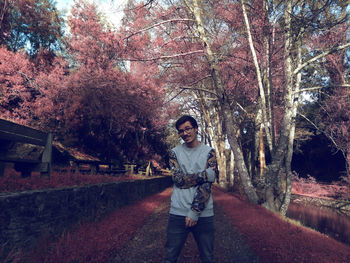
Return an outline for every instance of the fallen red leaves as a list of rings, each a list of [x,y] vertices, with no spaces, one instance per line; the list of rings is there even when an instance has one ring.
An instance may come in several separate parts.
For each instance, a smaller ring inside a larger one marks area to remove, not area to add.
[[[0,177],[0,193],[5,192],[15,192],[22,191],[43,189],[75,186],[79,186],[102,183],[111,182],[125,181],[130,180],[134,180],[137,178],[135,176],[127,174],[117,176],[103,175],[90,175],[78,173],[64,172],[65,173],[53,172],[49,178],[41,178],[39,173],[32,173],[31,177],[26,178],[22,178],[20,174],[14,171],[10,170],[5,173],[4,177]]]
[[[245,238],[247,243],[265,263],[284,263],[289,262],[326,263],[330,262],[339,263],[350,262],[350,247],[326,236],[306,228],[294,225],[284,220],[278,215],[271,212],[260,206],[250,204],[246,201],[215,188],[213,194],[215,203],[221,207],[227,215],[231,223]],[[169,197],[171,193],[170,187],[161,193],[150,196],[131,205],[117,210],[99,222],[82,223],[74,229],[65,233],[55,242],[48,242],[44,240],[38,245],[38,249],[24,258],[30,258],[30,262],[107,262],[127,241],[131,239],[139,228],[157,207]],[[14,260],[13,262],[22,262]]]
[[[129,206],[117,210],[99,222],[82,223],[72,231],[63,234],[61,238],[48,246],[44,244],[39,244],[39,249],[30,255],[26,255],[26,258],[30,258],[30,262],[58,262],[62,263],[79,262],[94,262],[99,263],[108,261],[113,255],[119,249],[134,235],[137,230],[143,223],[146,218],[151,215],[154,211],[165,199],[169,197],[171,193],[170,188],[162,192],[145,198]]]
[[[350,247],[326,236],[306,228],[297,226],[289,223],[281,219],[278,215],[271,212],[260,206],[250,204],[240,200],[233,196],[216,189],[214,191],[214,199],[216,203],[222,207],[229,217],[232,223],[246,239],[249,246],[262,258],[264,262],[279,262],[283,263],[290,262],[326,263],[333,262],[350,262]]]

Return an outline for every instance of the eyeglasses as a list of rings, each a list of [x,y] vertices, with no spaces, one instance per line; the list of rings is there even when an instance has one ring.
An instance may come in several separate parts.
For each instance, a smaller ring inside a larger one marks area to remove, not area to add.
[[[192,127],[188,127],[183,130],[178,130],[178,134],[181,135],[186,134],[184,133],[188,134],[191,130],[195,129]]]

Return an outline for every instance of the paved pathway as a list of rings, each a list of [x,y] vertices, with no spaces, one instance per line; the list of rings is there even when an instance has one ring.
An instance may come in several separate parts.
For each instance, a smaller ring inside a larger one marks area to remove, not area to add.
[[[119,251],[110,259],[109,263],[161,263],[163,254],[166,235],[166,230],[170,199],[168,199],[160,205],[152,215],[148,218],[143,226],[139,229],[134,237]],[[231,225],[222,209],[217,205],[215,205],[215,197],[214,195],[215,219],[215,226],[216,230],[215,243],[215,257],[216,263],[228,263],[232,262],[239,263],[258,263],[262,262],[247,245],[241,235]],[[177,263],[195,263],[200,262],[197,248],[193,237],[190,234],[180,257]],[[192,253],[194,249],[197,253]]]

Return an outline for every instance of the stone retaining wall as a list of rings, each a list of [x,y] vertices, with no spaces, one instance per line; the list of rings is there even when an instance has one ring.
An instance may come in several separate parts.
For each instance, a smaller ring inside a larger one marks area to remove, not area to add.
[[[40,237],[44,235],[59,234],[66,229],[82,220],[90,221],[98,218],[116,209],[152,194],[159,192],[172,185],[171,177],[160,177],[151,179],[93,185],[81,187],[73,187],[58,189],[41,190],[20,192],[21,193],[0,194],[0,247],[18,247],[30,249]]]

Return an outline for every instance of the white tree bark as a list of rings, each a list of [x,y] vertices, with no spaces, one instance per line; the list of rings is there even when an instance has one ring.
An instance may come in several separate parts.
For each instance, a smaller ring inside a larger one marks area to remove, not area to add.
[[[205,32],[203,23],[201,17],[201,12],[200,5],[198,0],[193,0],[192,5],[189,1],[185,0],[185,2],[194,16],[196,21],[196,26],[201,40],[205,46],[206,54],[210,68],[215,90],[218,96],[218,100],[221,106],[222,113],[224,120],[225,125],[225,129],[227,133],[228,140],[232,150],[235,156],[236,166],[239,172],[241,179],[242,185],[247,196],[250,202],[254,203],[258,203],[258,197],[250,179],[244,160],[242,152],[236,137],[235,136],[237,129],[234,120],[233,113],[226,95],[225,89],[222,84],[221,78],[216,58],[213,52],[212,53],[211,45]]]

